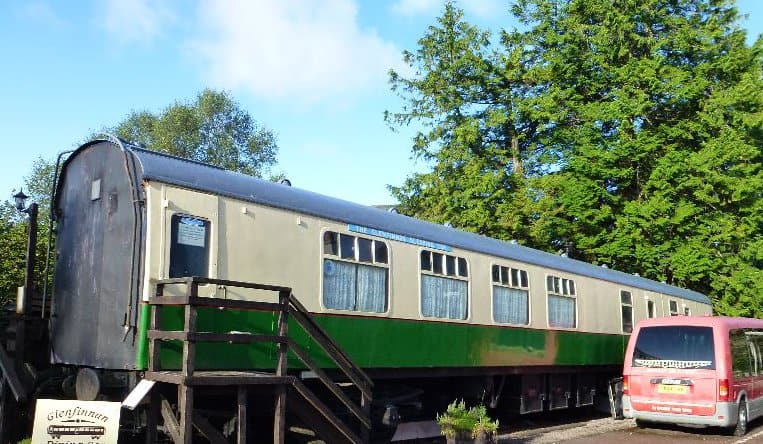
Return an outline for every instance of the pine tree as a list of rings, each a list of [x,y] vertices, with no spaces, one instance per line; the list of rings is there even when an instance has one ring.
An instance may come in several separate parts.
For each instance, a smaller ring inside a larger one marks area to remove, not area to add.
[[[417,74],[406,80],[393,72],[392,84],[408,101],[410,108],[388,120],[395,126],[415,121],[426,129],[415,140],[414,153],[432,161],[432,171],[410,177],[402,187],[394,189],[405,212],[501,238],[513,238],[550,251],[571,250],[575,257],[708,293],[714,298],[718,313],[763,315],[763,302],[759,302],[763,264],[763,160],[761,153],[763,131],[762,42],[747,47],[734,4],[725,0],[521,0],[511,9],[525,31],[502,32],[500,44],[490,45],[488,34],[465,22],[459,10],[449,3],[437,25],[428,29],[416,53],[407,53],[407,59]]]

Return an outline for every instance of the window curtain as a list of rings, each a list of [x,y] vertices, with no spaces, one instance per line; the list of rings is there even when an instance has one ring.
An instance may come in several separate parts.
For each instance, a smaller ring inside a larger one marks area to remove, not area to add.
[[[421,274],[422,315],[432,317],[455,319],[466,319],[467,315],[467,282],[461,280],[445,278]]]
[[[324,266],[323,299],[324,305],[328,308],[344,310],[353,310],[355,306],[356,282],[356,265],[349,263],[324,259]]]
[[[528,291],[495,285],[493,288],[493,313],[495,321],[500,323],[521,324],[528,324]]]
[[[549,294],[548,297],[548,317],[549,325],[553,327],[571,328],[575,328],[575,306],[576,302],[575,298],[565,297]]]
[[[368,312],[386,312],[386,305],[387,269],[382,267],[377,267],[365,265],[357,265],[357,310]]]

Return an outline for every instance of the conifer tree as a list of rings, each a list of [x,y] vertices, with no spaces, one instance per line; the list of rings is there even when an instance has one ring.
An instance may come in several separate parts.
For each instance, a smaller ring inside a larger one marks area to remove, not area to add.
[[[393,74],[392,81],[411,106],[394,125],[415,120],[427,129],[416,141],[414,154],[427,147],[433,171],[412,177],[397,192],[404,211],[439,221],[445,214],[454,225],[503,238],[513,238],[550,251],[571,250],[575,257],[711,294],[717,313],[762,315],[763,226],[761,208],[763,200],[763,84],[762,42],[747,47],[736,9],[728,0],[520,0],[511,8],[523,31],[503,31],[499,45],[475,38],[486,34],[464,21],[457,8],[447,5],[437,27],[431,27],[408,58],[419,74],[407,80]],[[455,53],[437,36],[445,33],[469,50]],[[430,62],[449,59],[454,53],[469,68]],[[489,181],[496,171],[502,171],[510,181]],[[489,151],[502,154],[506,163],[481,153]],[[440,83],[426,83],[440,77]]]

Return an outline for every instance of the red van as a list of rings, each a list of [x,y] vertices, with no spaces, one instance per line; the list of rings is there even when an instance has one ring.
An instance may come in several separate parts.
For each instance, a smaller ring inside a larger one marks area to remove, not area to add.
[[[646,319],[639,322],[631,335],[626,352],[623,373],[623,413],[625,417],[637,419],[637,424],[645,422],[659,422],[686,425],[716,426],[725,427],[736,435],[746,434],[748,421],[763,415],[763,320],[745,318],[674,316],[670,317]]]

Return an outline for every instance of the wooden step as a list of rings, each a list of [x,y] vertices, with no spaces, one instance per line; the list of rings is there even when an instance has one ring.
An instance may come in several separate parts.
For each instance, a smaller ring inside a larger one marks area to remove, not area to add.
[[[199,386],[247,385],[272,385],[281,384],[292,385],[297,378],[293,376],[277,376],[272,373],[251,371],[201,371],[197,370],[190,376],[184,376],[181,371],[149,371],[145,373],[145,378],[149,380],[174,384],[178,385]]]
[[[293,392],[286,403],[286,408],[304,422],[304,424],[325,442],[335,444],[357,444],[363,442],[356,435],[347,428],[348,427],[331,414],[331,419],[326,419],[326,412],[321,412],[312,402],[301,395]]]

